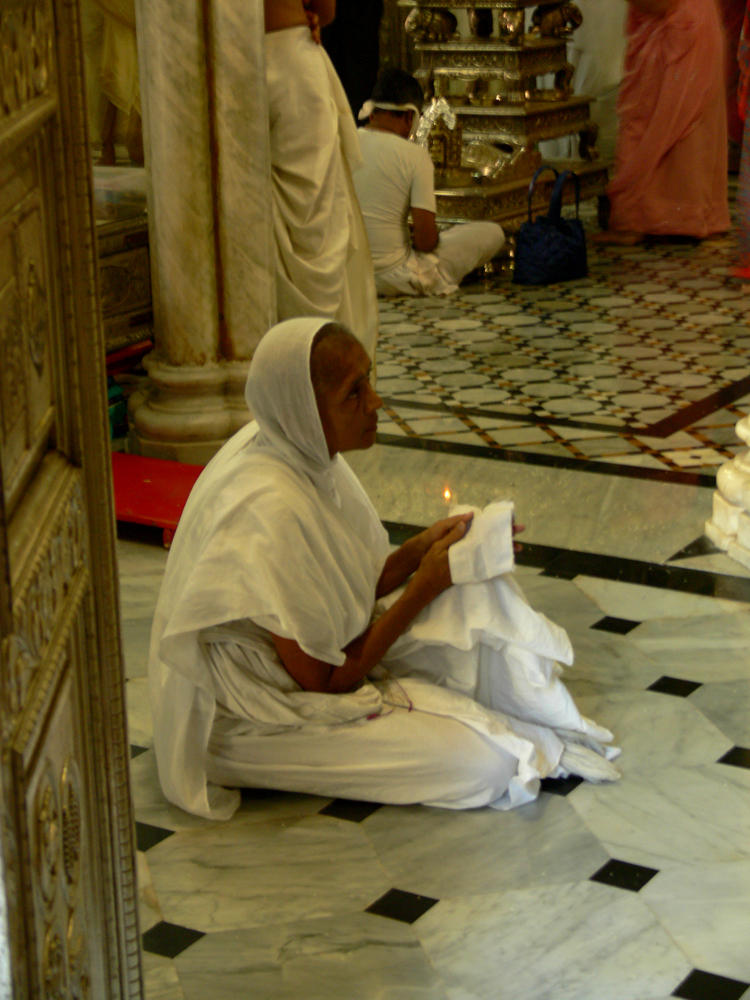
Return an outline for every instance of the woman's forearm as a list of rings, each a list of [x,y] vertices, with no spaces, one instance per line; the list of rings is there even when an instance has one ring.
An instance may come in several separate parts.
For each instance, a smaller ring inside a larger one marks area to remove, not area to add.
[[[425,550],[425,546],[422,537],[424,533],[420,532],[419,534],[409,539],[396,550],[390,554],[386,560],[376,587],[376,599],[385,596],[401,586],[417,568]]]
[[[408,628],[415,617],[429,602],[407,587],[403,594],[359,637],[346,647],[346,660],[342,666],[332,668],[328,678],[327,692],[339,693],[351,690],[357,684],[377,665],[393,644]]]
[[[471,515],[459,515],[439,522],[417,535],[398,550],[394,564],[402,569],[422,547],[429,546],[419,558],[419,564],[403,591],[392,605],[357,638],[344,649],[345,661],[340,667],[320,660],[304,652],[295,640],[272,634],[274,646],[284,668],[304,690],[329,693],[339,693],[351,690],[373,669],[397,638],[404,633],[419,612],[452,584],[448,549],[465,534]]]
[[[285,669],[304,690],[328,693],[341,693],[353,689],[376,665],[396,640],[408,627],[414,618],[432,599],[431,592],[420,585],[418,581],[406,589],[392,605],[356,639],[345,648],[346,659],[342,665],[337,666],[315,658],[304,652],[294,640],[272,635],[274,645]]]

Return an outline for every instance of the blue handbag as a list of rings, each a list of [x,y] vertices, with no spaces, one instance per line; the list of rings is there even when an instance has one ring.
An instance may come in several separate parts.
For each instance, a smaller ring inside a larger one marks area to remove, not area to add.
[[[583,227],[579,217],[580,184],[578,176],[572,171],[566,169],[561,173],[549,165],[543,164],[536,171],[529,185],[528,198],[528,220],[522,224],[517,235],[513,279],[514,283],[530,285],[541,285],[584,277],[588,274],[586,243]],[[556,176],[547,214],[538,216],[532,221],[531,208],[532,196],[537,178],[544,170],[552,170]],[[576,217],[569,219],[561,217],[563,185],[571,179],[575,186]]]

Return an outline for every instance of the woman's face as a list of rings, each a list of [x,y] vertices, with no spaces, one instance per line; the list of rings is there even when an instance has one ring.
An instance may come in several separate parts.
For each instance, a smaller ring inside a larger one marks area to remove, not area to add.
[[[339,452],[369,448],[375,441],[377,426],[377,411],[382,405],[382,401],[371,385],[369,379],[371,367],[370,359],[362,346],[353,341],[344,345],[336,359],[338,371],[332,385],[320,393],[317,400],[323,430],[331,457]]]

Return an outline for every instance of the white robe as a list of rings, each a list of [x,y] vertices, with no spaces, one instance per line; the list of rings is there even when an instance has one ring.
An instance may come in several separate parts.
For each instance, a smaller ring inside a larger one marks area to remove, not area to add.
[[[367,628],[374,611],[376,585],[388,552],[387,536],[361,485],[343,458],[329,460],[308,371],[309,344],[321,321],[299,320],[280,324],[262,339],[248,377],[247,396],[259,423],[239,430],[204,470],[188,500],[172,546],[154,620],[150,657],[155,749],[163,791],[173,803],[200,815],[227,819],[238,805],[239,794],[220,785],[267,787],[389,802],[423,802],[455,808],[489,804],[505,809],[536,797],[541,777],[561,774],[560,760],[571,729],[584,740],[608,741],[612,735],[582,717],[560,679],[559,659],[569,663],[573,655],[565,632],[529,607],[511,576],[451,587],[418,616],[375,671],[353,691],[336,695],[303,691],[280,664],[269,633],[294,639],[307,654],[337,666],[345,662],[344,648]]]
[[[276,251],[277,318],[281,320],[301,316],[322,316],[342,322],[358,337],[370,356],[374,358],[378,314],[372,263],[364,225],[350,174],[361,159],[355,125],[344,90],[323,47],[314,43],[306,25],[265,34],[266,74],[269,110],[273,222]]]

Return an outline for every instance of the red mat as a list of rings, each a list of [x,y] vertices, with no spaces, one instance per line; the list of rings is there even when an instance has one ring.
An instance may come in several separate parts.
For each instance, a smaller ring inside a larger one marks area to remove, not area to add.
[[[164,545],[168,547],[193,484],[203,470],[203,466],[116,452],[112,452],[112,465],[116,520],[154,526],[162,528]]]

